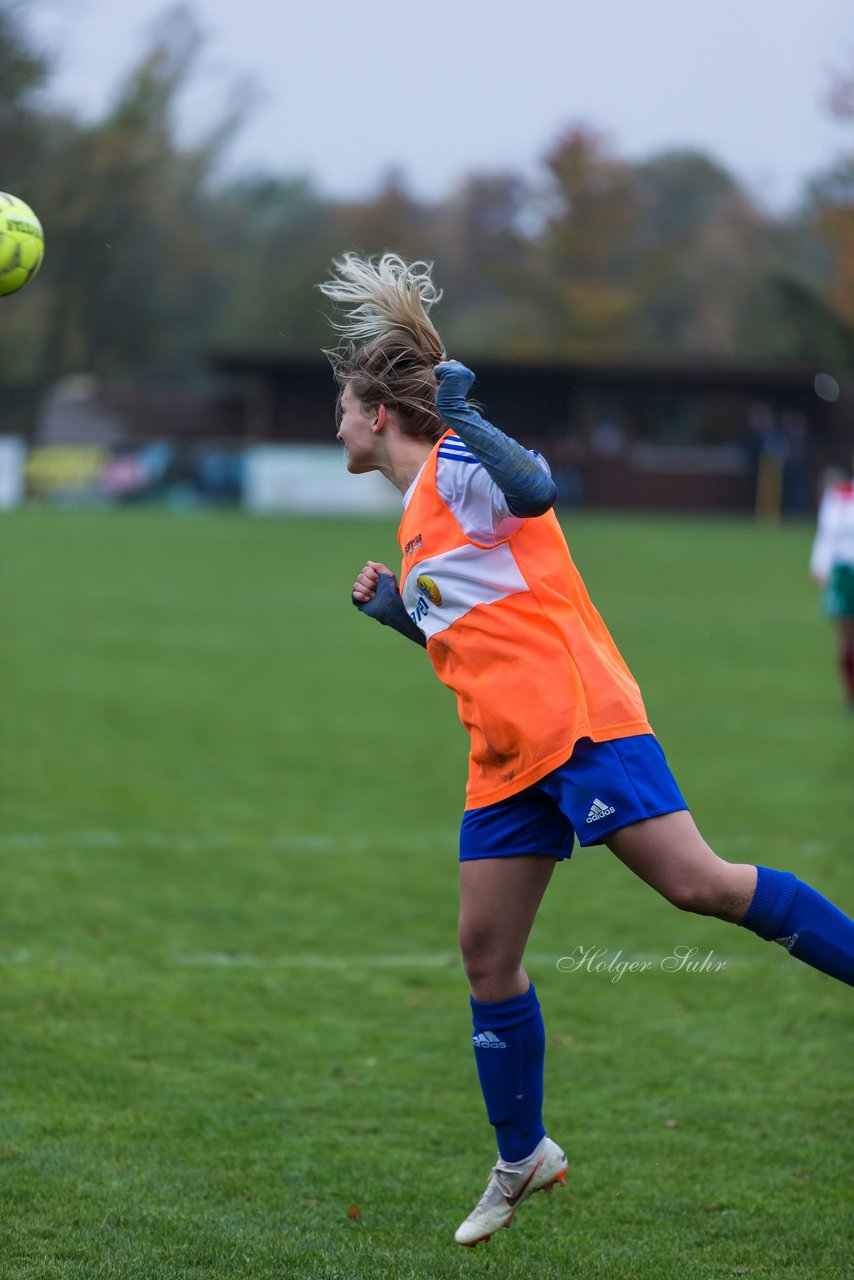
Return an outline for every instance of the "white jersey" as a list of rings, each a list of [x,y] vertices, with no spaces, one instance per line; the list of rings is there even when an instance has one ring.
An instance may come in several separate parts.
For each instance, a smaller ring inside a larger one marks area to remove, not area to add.
[[[830,485],[822,497],[819,509],[817,530],[813,544],[810,563],[810,570],[813,576],[822,582],[827,581],[834,566],[843,565],[854,567],[854,483]]]
[[[492,546],[509,538],[524,521],[511,513],[505,495],[475,456],[455,433],[450,433],[442,440],[438,450],[436,480],[438,493],[457,521],[466,537],[477,545]],[[551,474],[548,464],[541,454],[531,450],[532,455],[546,474]],[[403,504],[405,509],[421,475],[421,470],[404,497]]]

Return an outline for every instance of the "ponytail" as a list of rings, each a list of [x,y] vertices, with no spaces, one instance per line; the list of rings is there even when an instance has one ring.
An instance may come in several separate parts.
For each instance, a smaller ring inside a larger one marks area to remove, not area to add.
[[[323,294],[341,308],[341,316],[331,324],[342,336],[336,348],[326,349],[339,389],[350,383],[354,394],[367,408],[383,404],[396,411],[404,434],[437,440],[446,430],[435,406],[435,365],[446,358],[442,341],[428,314],[442,296],[431,278],[432,263],[418,262],[408,264],[396,254],[386,253],[376,260],[348,253],[333,262],[336,274],[318,287]]]

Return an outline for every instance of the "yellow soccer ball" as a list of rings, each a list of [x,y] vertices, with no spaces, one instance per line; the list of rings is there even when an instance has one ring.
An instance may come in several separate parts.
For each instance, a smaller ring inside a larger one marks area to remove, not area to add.
[[[8,295],[20,289],[37,273],[42,262],[44,251],[44,236],[41,223],[31,208],[23,201],[11,194],[0,192],[0,295]]]

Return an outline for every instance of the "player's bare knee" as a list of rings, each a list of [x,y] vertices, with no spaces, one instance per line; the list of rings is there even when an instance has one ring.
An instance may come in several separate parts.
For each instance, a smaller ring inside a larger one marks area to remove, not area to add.
[[[501,966],[498,956],[492,950],[475,948],[462,948],[462,959],[464,971],[469,982],[473,989],[486,982],[498,976],[501,971]]]
[[[501,979],[488,966],[469,962],[464,958],[463,964],[466,976],[471,992],[476,1000],[486,1000],[495,983]]]
[[[663,894],[672,905],[685,912],[701,915],[717,915],[722,901],[721,893],[714,884],[700,880],[681,880],[672,882],[662,889]]]
[[[473,990],[485,984],[504,977],[518,970],[519,958],[516,954],[509,955],[500,940],[482,932],[460,930],[460,946],[464,971]]]
[[[725,877],[713,875],[703,877],[675,880],[660,890],[667,899],[679,909],[688,913],[729,919],[732,912],[732,894]]]

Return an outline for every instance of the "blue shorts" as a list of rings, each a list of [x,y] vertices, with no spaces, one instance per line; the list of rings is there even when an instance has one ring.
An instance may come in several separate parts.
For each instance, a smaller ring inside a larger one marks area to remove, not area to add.
[[[460,860],[527,855],[545,855],[562,860],[571,857],[575,837],[581,846],[601,843],[609,833],[636,822],[688,808],[668,766],[663,752],[655,736],[648,734],[596,743],[585,737],[576,744],[569,760],[523,791],[497,803],[465,811],[460,832]]]

